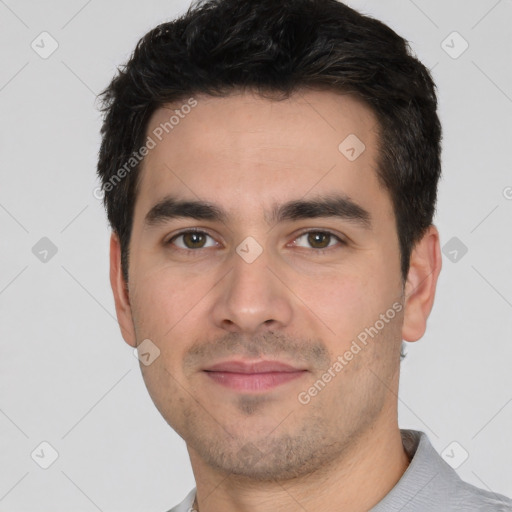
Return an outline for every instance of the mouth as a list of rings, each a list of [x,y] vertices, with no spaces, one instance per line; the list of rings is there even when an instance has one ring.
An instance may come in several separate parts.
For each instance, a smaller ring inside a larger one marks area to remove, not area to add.
[[[275,361],[261,361],[253,362],[237,360],[232,360],[213,365],[203,370],[208,378],[221,385],[240,392],[251,392],[266,391],[304,376],[309,370],[294,367],[283,362]]]

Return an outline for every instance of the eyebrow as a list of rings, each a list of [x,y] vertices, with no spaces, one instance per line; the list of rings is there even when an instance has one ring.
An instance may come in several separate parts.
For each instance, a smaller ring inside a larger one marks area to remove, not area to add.
[[[344,195],[332,195],[330,196],[317,198],[309,200],[296,200],[288,202],[282,205],[277,205],[273,207],[271,215],[267,217],[267,222],[271,224],[277,222],[301,220],[305,219],[325,217],[333,217],[352,222],[367,230],[372,229],[371,215],[368,211],[348,197]]]
[[[372,221],[371,214],[361,206],[345,195],[332,195],[321,197],[308,200],[293,200],[281,205],[274,205],[270,212],[265,214],[265,219],[268,224],[272,224],[287,221],[293,221],[314,218],[333,217],[352,222],[367,230],[372,230]],[[205,201],[197,200],[183,200],[170,196],[166,196],[152,207],[145,216],[144,224],[149,228],[177,218],[191,218],[197,220],[203,220],[216,221],[224,223],[228,221],[228,215],[221,207]]]
[[[144,224],[149,227],[155,226],[169,220],[177,218],[192,218],[198,220],[207,220],[225,222],[228,217],[222,209],[208,202],[196,200],[180,200],[170,196],[167,196],[153,206],[145,216]]]

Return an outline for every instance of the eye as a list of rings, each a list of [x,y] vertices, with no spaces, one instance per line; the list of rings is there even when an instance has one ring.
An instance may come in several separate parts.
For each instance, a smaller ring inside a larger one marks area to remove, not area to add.
[[[204,232],[192,230],[190,231],[183,232],[171,238],[167,243],[169,245],[176,245],[179,249],[189,250],[198,249],[215,246],[216,243],[211,236]],[[210,242],[207,241],[210,239]]]
[[[342,245],[347,243],[339,237],[330,232],[317,230],[318,231],[309,231],[302,234],[294,240],[293,245],[297,246],[322,250],[336,245],[338,243]]]

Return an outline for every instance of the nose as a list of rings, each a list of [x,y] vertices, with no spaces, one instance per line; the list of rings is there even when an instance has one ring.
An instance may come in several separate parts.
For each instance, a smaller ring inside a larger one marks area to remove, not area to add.
[[[232,269],[219,284],[215,303],[212,310],[213,320],[216,326],[231,332],[241,332],[249,334],[254,334],[265,331],[282,329],[291,322],[293,312],[291,300],[291,292],[285,284],[286,280],[275,264],[271,264],[265,250],[256,260],[249,263],[234,252],[232,259]]]

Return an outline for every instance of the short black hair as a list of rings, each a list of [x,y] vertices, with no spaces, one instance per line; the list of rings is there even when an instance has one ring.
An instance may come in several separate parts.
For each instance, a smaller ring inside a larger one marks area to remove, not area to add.
[[[295,92],[307,89],[327,89],[357,96],[371,108],[378,120],[379,134],[377,172],[379,181],[390,195],[393,204],[400,249],[402,279],[404,284],[408,274],[411,251],[432,223],[437,197],[437,185],[441,172],[441,127],[437,114],[436,88],[428,69],[413,55],[407,42],[384,23],[360,13],[336,0],[209,0],[194,2],[183,16],[155,27],[140,40],[130,58],[100,95],[104,117],[97,171],[102,183],[103,198],[110,225],[120,239],[123,277],[128,284],[129,246],[140,166],[138,152],[145,142],[148,120],[158,108],[202,94],[221,97],[249,89],[268,99],[285,99]]]

